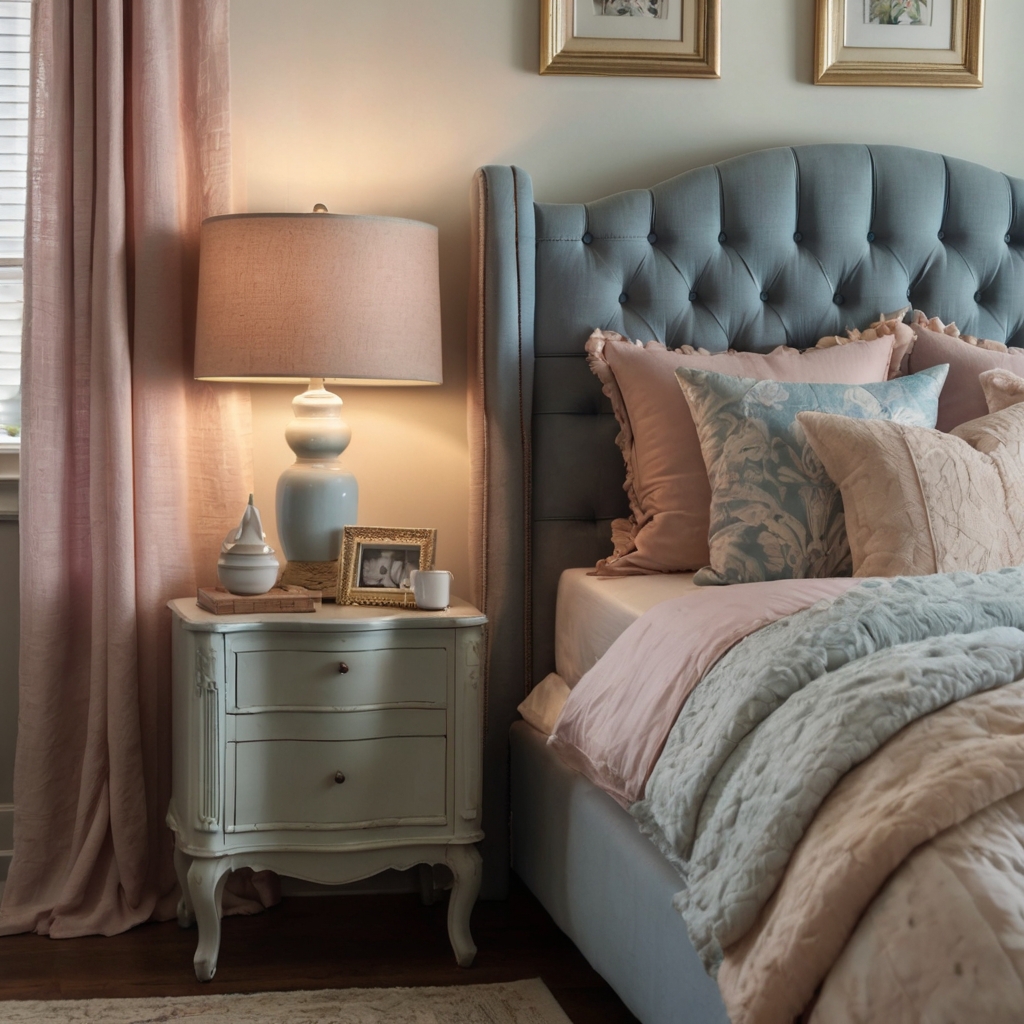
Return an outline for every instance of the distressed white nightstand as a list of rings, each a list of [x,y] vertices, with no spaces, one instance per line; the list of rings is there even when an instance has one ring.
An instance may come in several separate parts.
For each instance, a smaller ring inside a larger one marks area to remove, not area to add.
[[[167,822],[175,834],[175,865],[183,892],[178,921],[184,928],[197,921],[200,938],[194,960],[197,978],[209,981],[215,973],[219,949],[221,897],[228,872],[244,866],[326,884],[350,882],[390,869],[446,863],[454,877],[448,911],[448,933],[459,965],[470,966],[476,953],[468,922],[480,887],[481,860],[475,846],[481,833],[482,643],[485,616],[459,600],[445,612],[325,605],[314,613],[215,616],[200,609],[193,598],[171,601],[173,676],[173,779]]]

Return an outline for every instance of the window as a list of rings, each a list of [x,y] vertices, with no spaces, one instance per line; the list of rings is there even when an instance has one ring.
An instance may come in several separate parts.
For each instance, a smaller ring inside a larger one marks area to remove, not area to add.
[[[31,0],[0,0],[0,447],[17,447],[21,419],[20,366],[23,292],[23,270],[27,161],[30,26]]]

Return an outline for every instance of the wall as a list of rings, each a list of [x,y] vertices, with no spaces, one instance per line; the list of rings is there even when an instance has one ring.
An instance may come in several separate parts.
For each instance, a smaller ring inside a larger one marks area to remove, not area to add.
[[[308,210],[322,201],[334,212],[391,214],[421,219],[440,226],[445,384],[439,389],[350,389],[341,392],[355,437],[345,458],[360,479],[362,523],[440,527],[438,563],[455,571],[457,591],[467,595],[468,462],[464,404],[470,178],[477,165],[514,162],[531,172],[539,201],[587,201],[624,188],[646,186],[692,167],[768,146],[838,141],[908,144],[974,160],[1016,175],[1024,175],[1024,135],[1015,130],[1024,75],[1016,44],[1024,37],[1024,2],[988,0],[985,83],[983,90],[812,87],[814,0],[723,0],[721,81],[538,76],[539,0],[447,0],[443,3],[354,3],[335,0],[235,0],[232,11],[232,88],[236,211]],[[252,389],[256,426],[256,497],[273,534],[273,482],[291,457],[282,437],[293,389],[263,385]]]

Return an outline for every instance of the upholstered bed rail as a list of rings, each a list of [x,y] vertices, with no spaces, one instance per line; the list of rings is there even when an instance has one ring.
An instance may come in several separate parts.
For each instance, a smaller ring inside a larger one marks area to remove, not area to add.
[[[583,357],[585,340],[596,326],[668,345],[765,351],[783,343],[805,348],[820,337],[861,326],[908,303],[976,335],[1024,345],[1024,182],[967,162],[907,148],[827,145],[762,151],[688,172],[647,190],[625,192],[588,204],[534,204],[530,177],[518,168],[487,167],[478,172],[474,188],[474,315],[470,318],[476,599],[489,616],[486,830],[498,840],[490,860],[504,855],[504,840],[496,837],[506,814],[506,733],[522,695],[552,668],[555,596],[558,576],[566,567],[592,564],[610,551],[610,520],[627,513],[614,417]]]

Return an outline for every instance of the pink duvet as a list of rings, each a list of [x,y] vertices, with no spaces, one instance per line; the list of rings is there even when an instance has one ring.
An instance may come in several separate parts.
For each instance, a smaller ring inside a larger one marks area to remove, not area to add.
[[[833,600],[860,582],[848,578],[777,581],[705,588],[657,605],[626,629],[597,664],[583,676],[568,698],[549,741],[562,758],[626,807],[640,799],[649,776],[682,705],[706,672],[736,643],[767,624],[807,608],[821,600]]]

